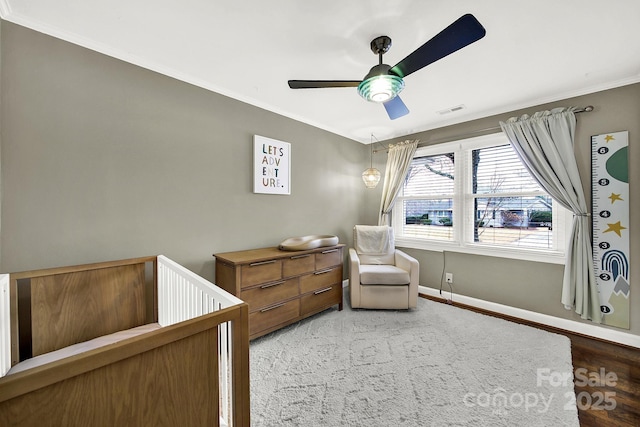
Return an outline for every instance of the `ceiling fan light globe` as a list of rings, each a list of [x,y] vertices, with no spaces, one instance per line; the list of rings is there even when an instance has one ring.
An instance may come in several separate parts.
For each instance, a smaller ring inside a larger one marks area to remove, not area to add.
[[[358,87],[358,92],[365,100],[378,103],[382,103],[390,100],[397,96],[404,87],[404,83],[403,79],[397,76],[388,74],[376,75],[367,78],[360,83]]]

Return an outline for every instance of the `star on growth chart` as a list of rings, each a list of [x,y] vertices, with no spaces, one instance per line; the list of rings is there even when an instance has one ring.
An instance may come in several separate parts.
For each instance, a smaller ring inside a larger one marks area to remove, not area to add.
[[[621,236],[621,231],[627,227],[622,226],[619,220],[618,222],[614,223],[608,223],[608,228],[602,232],[604,233],[611,232],[615,232],[620,238]]]
[[[604,138],[607,143],[611,141],[611,140],[615,140],[615,139],[612,135],[608,135]]]
[[[620,194],[612,193],[611,194],[608,198],[611,200],[611,204],[618,200],[620,201],[624,201],[625,200],[620,197],[621,196]]]

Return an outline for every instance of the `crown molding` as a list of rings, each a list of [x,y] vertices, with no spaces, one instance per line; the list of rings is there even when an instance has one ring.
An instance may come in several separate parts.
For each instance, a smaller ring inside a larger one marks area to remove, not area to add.
[[[88,49],[126,62],[175,79],[219,94],[312,126],[366,145],[369,141],[369,134],[360,138],[354,136],[317,121],[312,118],[300,116],[294,111],[286,111],[267,102],[223,88],[184,72],[166,66],[137,55],[94,40],[29,17],[12,10],[9,0],[0,0],[0,17],[7,21]],[[392,140],[405,138],[416,134],[493,116],[530,108],[540,105],[559,102],[568,99],[633,84],[640,82],[640,72],[632,76],[610,81],[602,82],[585,87],[559,92],[549,95],[545,95],[525,101],[500,105],[456,117],[447,117],[423,127],[417,127],[402,135],[380,133],[382,140]]]
[[[435,123],[431,126],[416,130],[410,134],[398,138],[414,135],[418,133],[436,130],[449,126],[465,123],[471,121],[514,112],[546,104],[555,103],[569,99],[587,95],[628,85],[640,83],[640,73],[633,76],[601,83],[583,88],[558,93],[551,96],[545,96],[529,100],[525,102],[505,104],[499,107],[486,109],[457,119],[445,120]]]
[[[348,139],[353,140],[350,136],[336,129],[279,108],[264,102],[233,92],[179,71],[158,64],[136,55],[131,54],[74,33],[62,30],[59,28],[11,11],[10,5],[7,0],[0,0],[0,14],[2,19],[15,24],[88,49],[158,73],[175,79],[228,97],[294,120],[302,122],[323,130],[330,132]]]

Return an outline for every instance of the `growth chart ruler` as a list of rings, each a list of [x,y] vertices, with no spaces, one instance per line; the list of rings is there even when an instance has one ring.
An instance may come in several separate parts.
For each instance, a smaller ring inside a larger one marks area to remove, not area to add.
[[[630,325],[629,314],[630,307],[629,300],[630,289],[629,270],[629,191],[628,168],[628,131],[614,132],[591,137],[592,175],[592,205],[593,261],[600,301],[600,308],[603,315],[603,324],[629,329]]]

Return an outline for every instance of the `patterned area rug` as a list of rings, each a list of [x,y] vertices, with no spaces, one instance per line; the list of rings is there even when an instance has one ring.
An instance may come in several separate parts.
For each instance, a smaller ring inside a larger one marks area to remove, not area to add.
[[[352,310],[346,300],[344,311],[332,309],[251,342],[250,349],[251,425],[256,426],[480,426],[579,426],[573,388],[573,372],[569,339],[564,336],[419,298],[417,309],[408,311]]]

